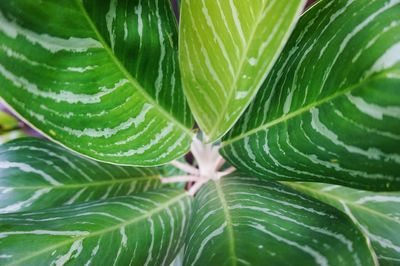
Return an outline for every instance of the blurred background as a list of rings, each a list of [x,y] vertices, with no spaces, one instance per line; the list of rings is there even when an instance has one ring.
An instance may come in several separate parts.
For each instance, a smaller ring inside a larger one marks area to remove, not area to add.
[[[31,128],[26,124],[20,120],[19,120],[14,116],[0,100],[0,144],[19,137],[28,136],[40,136],[40,134]],[[173,5],[174,11],[177,17],[179,17],[179,0],[171,0]],[[306,9],[310,7],[317,0],[309,0],[307,4]]]

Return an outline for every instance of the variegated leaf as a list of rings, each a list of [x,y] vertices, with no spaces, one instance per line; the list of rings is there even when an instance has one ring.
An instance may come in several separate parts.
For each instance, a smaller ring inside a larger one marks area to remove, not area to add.
[[[62,0],[58,1],[46,0],[41,1],[21,0],[19,1],[0,1],[0,97],[23,118],[40,131],[63,145],[96,159],[120,164],[137,165],[156,165],[165,163],[184,154],[190,147],[192,121],[182,91],[178,63],[176,22],[169,1],[159,0],[110,0],[104,1]]]
[[[240,121],[224,140],[222,154],[239,169],[257,176],[278,180],[290,180],[328,182],[372,190],[400,190],[400,99],[399,95],[400,79],[400,0],[321,0],[303,16],[283,52],[256,98]]]
[[[144,168],[124,167],[100,163],[77,156],[54,144],[40,139],[28,138],[13,141],[0,146],[0,213],[30,211],[68,205],[75,203],[109,198],[111,197],[128,195],[160,187],[159,173],[156,169]]]
[[[18,129],[17,130],[13,130],[2,133],[0,133],[0,144],[3,144],[12,140],[25,137],[28,135],[22,130]]]
[[[335,185],[328,185],[312,183],[290,183],[289,185],[298,190],[318,198],[318,199],[334,206],[341,210],[351,217],[364,233],[370,240],[379,260],[381,266],[390,265],[395,266],[400,264],[400,193],[374,193],[342,187]]]
[[[182,245],[185,234],[191,206],[190,198],[184,193],[174,190],[159,190],[144,193],[133,196],[127,196],[58,208],[51,209],[41,212],[30,212],[18,214],[4,214],[0,216],[0,265],[6,265],[134,265],[168,265],[172,262]]]
[[[185,265],[337,265],[374,265],[374,254],[368,245],[366,239],[349,218],[337,210],[325,204],[297,192],[281,184],[250,178],[226,177],[219,181],[211,181],[200,191],[196,197],[193,208],[193,217],[189,229],[185,250]]]
[[[283,47],[305,4],[304,0],[281,1],[277,0],[218,0],[214,1],[206,0],[185,0],[181,2],[182,7],[180,33],[180,60],[185,93],[197,122],[210,140],[216,140],[223,136],[233,125],[243,112],[259,88]]]

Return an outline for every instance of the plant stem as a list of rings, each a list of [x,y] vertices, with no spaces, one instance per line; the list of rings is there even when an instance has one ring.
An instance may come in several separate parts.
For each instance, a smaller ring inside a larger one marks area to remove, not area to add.
[[[199,175],[199,170],[192,166],[186,163],[181,162],[177,161],[174,161],[170,163],[175,167],[187,173],[195,176]]]
[[[173,183],[190,182],[197,181],[199,178],[195,176],[187,175],[189,176],[180,176],[166,177],[161,179],[161,182],[164,184]]]
[[[193,197],[196,193],[202,186],[202,185],[208,181],[207,179],[202,179],[197,182],[189,189],[188,194]]]
[[[223,165],[225,164],[226,160],[221,156],[219,156],[216,164],[216,169],[215,169],[216,171],[220,170]]]
[[[233,167],[230,167],[228,168],[224,171],[218,172],[218,177],[222,177],[232,173],[237,170]]]

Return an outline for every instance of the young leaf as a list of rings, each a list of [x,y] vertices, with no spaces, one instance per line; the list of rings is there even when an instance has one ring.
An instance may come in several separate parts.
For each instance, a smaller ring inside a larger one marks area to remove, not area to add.
[[[33,126],[54,140],[74,150],[96,159],[120,164],[137,165],[156,165],[165,163],[184,154],[189,148],[191,140],[191,118],[182,92],[178,65],[177,36],[176,22],[169,1],[159,0],[137,1],[120,0],[98,1],[67,0],[57,1],[46,0],[37,2],[28,0],[0,2],[0,95],[19,115]]]
[[[17,119],[7,113],[0,110],[0,134],[2,134],[2,132],[7,131],[13,130],[17,128],[19,124]]]
[[[304,6],[305,0],[279,1],[253,1],[231,0],[222,1],[192,0],[185,0],[181,2],[182,7],[180,33],[180,62],[185,93],[197,122],[210,140],[216,140],[223,136],[233,125],[243,112],[259,88],[284,45]]]
[[[289,185],[298,190],[315,197],[322,201],[332,205],[348,214],[360,228],[363,233],[369,238],[378,257],[380,265],[397,265],[400,261],[400,193],[374,193],[351,189],[335,185],[328,185],[312,183],[289,183]]]
[[[334,183],[371,190],[400,190],[400,97],[398,97],[400,82],[400,0],[353,1],[349,0],[321,0],[302,17],[283,52],[256,98],[240,121],[224,140],[222,154],[239,169],[258,176],[278,180],[298,180]]]
[[[0,111],[0,144],[2,144],[17,138],[20,138],[26,136],[25,132],[21,129],[18,120],[14,117],[5,112],[1,111],[1,108]]]
[[[186,243],[185,254],[185,265],[266,265],[278,265],[287,264],[288,260],[298,265],[374,265],[373,252],[368,246],[366,240],[350,219],[338,210],[277,183],[269,182],[251,178],[244,178],[228,177],[216,182],[209,182],[197,195],[193,207],[194,211]]]
[[[15,265],[63,265],[67,263],[75,265],[169,265],[173,260],[180,249],[186,232],[186,228],[190,212],[190,200],[187,195],[175,190],[158,190],[132,196],[120,197],[94,202],[46,210],[45,212],[40,212],[0,215],[0,264]]]
[[[20,139],[0,146],[0,213],[30,211],[82,202],[132,194],[160,187],[159,173],[156,169],[144,168],[123,167],[100,163],[77,156],[50,142],[32,138],[27,139]]]

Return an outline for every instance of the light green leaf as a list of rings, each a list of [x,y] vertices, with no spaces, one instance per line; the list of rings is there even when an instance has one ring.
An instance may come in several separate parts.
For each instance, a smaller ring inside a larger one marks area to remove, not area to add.
[[[373,247],[378,257],[381,266],[388,265],[399,265],[400,261],[400,193],[374,193],[358,190],[351,189],[335,185],[328,185],[313,183],[287,183],[292,187],[317,198],[318,199],[334,206],[348,214],[360,228],[363,233],[370,239]]]
[[[17,138],[20,138],[26,136],[25,132],[24,131],[20,129],[19,123],[17,119],[6,112],[0,111],[0,144],[2,144]]]
[[[51,209],[41,212],[0,215],[0,265],[63,265],[67,263],[71,265],[168,265],[172,262],[182,245],[190,212],[191,205],[190,198],[184,193],[174,190],[163,190],[147,192],[133,196],[118,197],[100,201]]]
[[[3,131],[9,131],[17,128],[19,124],[17,119],[12,116],[6,112],[0,111],[0,133],[1,135]]]
[[[160,187],[159,173],[156,169],[125,167],[100,163],[77,156],[52,143],[42,140],[31,138],[24,138],[0,146],[0,213],[30,211],[102,199],[106,199],[111,197],[128,195]]]
[[[62,0],[58,1],[46,0],[40,1],[23,0],[19,1],[0,1],[0,96],[23,118],[36,128],[54,140],[76,151],[96,159],[120,164],[137,165],[157,165],[165,163],[184,154],[190,147],[192,122],[182,91],[178,63],[177,38],[177,26],[169,1],[159,0],[140,1],[116,0],[100,1]]]
[[[255,100],[235,127],[224,140],[222,154],[239,169],[257,176],[271,179],[328,182],[371,190],[400,190],[400,99],[399,95],[400,77],[400,0],[339,0],[335,1],[321,0],[300,19],[292,36]]]
[[[219,181],[212,181],[202,188],[196,197],[193,208],[193,216],[186,243],[185,254],[185,265],[355,265],[374,265],[373,252],[368,246],[366,240],[350,219],[336,209],[297,192],[280,184],[251,178],[226,177]]]
[[[186,0],[181,2],[180,49],[180,62],[185,93],[197,122],[210,140],[216,140],[223,136],[233,125],[243,112],[259,88],[287,40],[304,6],[305,0],[284,1],[272,0],[245,1],[241,0],[212,1],[202,0]]]

